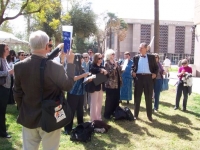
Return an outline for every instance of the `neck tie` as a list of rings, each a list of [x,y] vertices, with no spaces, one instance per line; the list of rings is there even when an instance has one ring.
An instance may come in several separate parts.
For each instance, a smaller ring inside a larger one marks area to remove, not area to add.
[[[146,56],[145,55],[141,55],[141,57],[145,58]]]

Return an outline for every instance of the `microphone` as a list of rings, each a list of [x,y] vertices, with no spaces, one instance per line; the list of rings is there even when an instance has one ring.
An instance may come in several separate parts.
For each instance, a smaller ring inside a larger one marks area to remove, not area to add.
[[[48,60],[51,60],[55,58],[61,50],[60,48],[57,48],[55,49],[51,52],[48,54],[47,55]]]

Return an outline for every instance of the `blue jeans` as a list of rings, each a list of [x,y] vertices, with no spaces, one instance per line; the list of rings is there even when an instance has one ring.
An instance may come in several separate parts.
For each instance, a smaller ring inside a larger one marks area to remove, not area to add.
[[[155,83],[154,84],[154,99],[155,97],[154,106],[154,110],[158,110],[159,103],[160,93],[162,88],[163,80],[164,79],[156,79]]]

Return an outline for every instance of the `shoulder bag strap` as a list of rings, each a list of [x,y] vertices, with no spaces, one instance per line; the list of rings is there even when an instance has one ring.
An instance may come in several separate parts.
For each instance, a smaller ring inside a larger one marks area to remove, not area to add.
[[[41,102],[43,100],[43,96],[44,86],[44,72],[46,64],[47,59],[42,59],[40,66],[40,77],[41,91]]]

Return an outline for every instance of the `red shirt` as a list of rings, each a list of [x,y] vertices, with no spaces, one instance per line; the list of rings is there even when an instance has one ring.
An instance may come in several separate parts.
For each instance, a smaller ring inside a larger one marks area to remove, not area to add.
[[[181,73],[183,71],[190,73],[192,73],[192,68],[188,66],[183,67],[185,66],[181,66],[178,71],[178,73]],[[182,79],[182,75],[183,76],[182,74],[179,78],[180,79]]]

